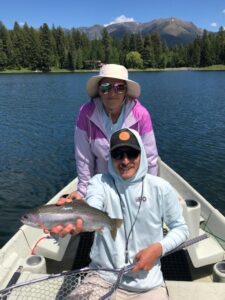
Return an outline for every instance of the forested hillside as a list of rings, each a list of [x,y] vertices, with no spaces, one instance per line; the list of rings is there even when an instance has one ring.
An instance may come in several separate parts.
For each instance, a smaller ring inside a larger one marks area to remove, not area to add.
[[[120,39],[111,37],[106,28],[103,28],[101,38],[92,40],[88,39],[87,35],[76,29],[66,30],[60,27],[56,27],[49,28],[47,24],[43,24],[40,28],[36,29],[30,27],[26,24],[22,27],[16,22],[13,29],[9,31],[0,21],[0,71],[13,69],[14,70],[26,69],[37,71],[49,72],[53,69],[64,69],[71,70],[94,69],[98,68],[101,63],[117,63],[122,64],[129,68],[137,68],[141,69],[152,68],[198,67],[203,67],[217,64],[221,64],[225,65],[225,30],[221,27],[218,33],[211,33],[204,31],[202,37],[198,36],[191,44],[181,46],[169,47],[163,41],[158,33],[149,34],[142,36],[142,33],[134,34],[126,34]]]

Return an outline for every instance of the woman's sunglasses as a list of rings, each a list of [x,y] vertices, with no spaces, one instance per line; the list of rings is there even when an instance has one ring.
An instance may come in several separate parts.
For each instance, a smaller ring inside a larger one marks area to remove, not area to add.
[[[126,84],[122,83],[113,83],[115,84],[107,83],[103,83],[99,85],[99,87],[100,91],[104,94],[107,94],[113,89],[115,93],[122,94],[126,89]]]
[[[111,152],[111,157],[116,160],[122,160],[124,157],[126,153],[126,155],[129,160],[135,159],[139,156],[140,152],[139,150],[133,149],[116,149]]]

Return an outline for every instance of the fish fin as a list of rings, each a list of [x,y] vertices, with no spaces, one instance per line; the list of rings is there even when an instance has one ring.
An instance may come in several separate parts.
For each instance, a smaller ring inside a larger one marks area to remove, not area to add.
[[[113,219],[112,227],[111,231],[111,235],[114,241],[115,241],[115,240],[117,233],[117,229],[122,225],[123,221],[122,219]]]
[[[115,219],[115,224],[116,228],[119,228],[123,223],[123,219]]]

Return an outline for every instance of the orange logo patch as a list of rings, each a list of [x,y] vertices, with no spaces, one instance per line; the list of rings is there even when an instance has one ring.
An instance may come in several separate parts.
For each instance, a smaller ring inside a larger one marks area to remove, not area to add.
[[[130,139],[130,134],[127,132],[121,132],[119,135],[119,139],[122,141],[126,141]]]

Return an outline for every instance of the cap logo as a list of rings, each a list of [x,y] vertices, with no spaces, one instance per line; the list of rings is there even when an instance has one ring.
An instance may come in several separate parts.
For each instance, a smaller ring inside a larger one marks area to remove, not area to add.
[[[130,139],[130,134],[127,132],[121,132],[119,135],[119,139],[122,141],[126,141]]]

